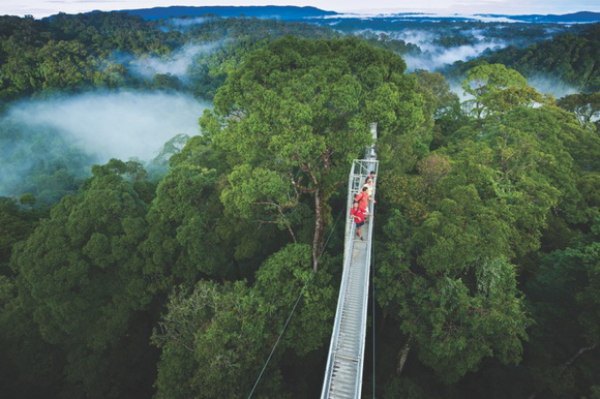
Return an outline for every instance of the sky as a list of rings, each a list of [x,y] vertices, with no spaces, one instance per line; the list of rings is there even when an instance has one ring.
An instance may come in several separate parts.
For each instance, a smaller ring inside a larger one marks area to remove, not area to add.
[[[594,0],[371,0],[367,2],[360,0],[315,0],[311,1],[301,0],[225,0],[206,1],[192,0],[123,0],[119,1],[111,0],[0,0],[0,15],[16,15],[20,16],[29,15],[40,18],[60,12],[71,14],[96,10],[112,10],[150,8],[160,6],[185,5],[190,6],[237,5],[247,6],[252,5],[283,5],[312,6],[326,10],[342,12],[354,12],[362,14],[371,14],[395,12],[423,12],[441,14],[451,14],[456,13],[463,14],[486,13],[509,14],[563,14],[581,11],[591,11],[600,12],[600,0]]]

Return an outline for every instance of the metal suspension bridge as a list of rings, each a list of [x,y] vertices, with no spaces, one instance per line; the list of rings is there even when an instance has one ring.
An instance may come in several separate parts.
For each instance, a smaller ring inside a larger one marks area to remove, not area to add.
[[[370,201],[368,223],[363,226],[363,233],[364,241],[356,238],[355,233],[355,224],[351,218],[346,219],[343,270],[337,307],[321,395],[321,399],[327,399],[350,398],[359,399],[361,395],[367,317],[368,309],[369,278],[371,258],[372,237],[374,221],[374,201]],[[351,209],[354,197],[361,189],[366,177],[372,172],[378,173],[378,165],[374,145],[366,149],[365,159],[354,160],[349,176],[348,185],[347,210]],[[371,124],[371,132],[375,143],[376,137],[376,124]],[[375,197],[376,184],[371,194]]]

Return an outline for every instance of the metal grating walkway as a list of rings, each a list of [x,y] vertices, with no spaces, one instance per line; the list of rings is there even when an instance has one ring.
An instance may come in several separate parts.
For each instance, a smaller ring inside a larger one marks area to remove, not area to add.
[[[369,210],[369,222],[363,226],[363,242],[355,236],[355,224],[349,217],[346,222],[344,258],[344,266],[338,301],[321,398],[326,399],[350,398],[357,399],[361,397],[362,377],[368,305],[369,280],[372,238],[374,220],[373,203]],[[377,173],[378,164],[374,151],[371,147],[367,152],[367,159],[355,160],[350,173],[348,186],[347,211],[351,208],[354,195],[359,192],[368,174],[372,171]],[[373,197],[376,195],[373,188]]]

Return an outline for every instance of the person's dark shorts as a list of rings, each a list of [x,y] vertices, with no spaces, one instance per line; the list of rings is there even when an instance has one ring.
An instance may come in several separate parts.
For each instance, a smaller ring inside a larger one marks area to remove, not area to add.
[[[358,228],[362,227],[365,223],[364,220],[363,222],[357,223],[356,224],[356,228]]]

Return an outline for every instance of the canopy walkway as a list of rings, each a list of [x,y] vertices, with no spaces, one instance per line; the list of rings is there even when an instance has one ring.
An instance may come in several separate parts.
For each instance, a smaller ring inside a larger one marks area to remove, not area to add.
[[[363,232],[364,241],[355,236],[355,224],[351,218],[346,219],[343,272],[338,299],[337,309],[333,329],[322,391],[320,399],[361,398],[361,392],[367,316],[372,237],[374,221],[374,206],[372,202],[369,206],[368,222],[363,227]],[[365,159],[354,160],[348,182],[347,208],[348,212],[352,206],[354,196],[361,190],[362,186],[370,172],[377,173],[378,165],[374,147],[369,147],[366,153]],[[371,130],[375,139],[377,133],[373,124]],[[376,184],[372,191],[375,198]]]

